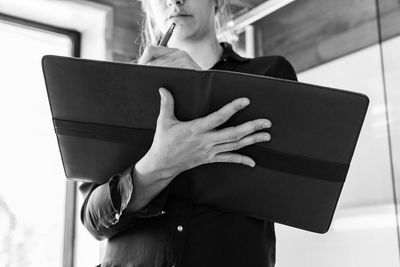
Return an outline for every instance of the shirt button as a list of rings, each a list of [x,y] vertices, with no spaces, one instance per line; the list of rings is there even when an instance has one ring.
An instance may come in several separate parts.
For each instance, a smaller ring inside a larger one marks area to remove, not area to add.
[[[120,214],[118,213],[115,214],[115,219],[118,220],[120,219]]]
[[[178,231],[181,232],[183,231],[183,227],[180,225],[178,225],[177,228]]]
[[[165,214],[165,211],[163,210],[162,209],[161,214]]]
[[[228,60],[226,58],[222,60],[225,62]]]

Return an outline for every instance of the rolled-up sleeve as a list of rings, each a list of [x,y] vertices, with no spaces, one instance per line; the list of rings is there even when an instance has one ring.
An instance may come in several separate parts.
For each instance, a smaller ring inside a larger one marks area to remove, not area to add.
[[[289,80],[298,81],[296,73],[292,65],[291,64],[285,57],[281,56],[276,56],[275,72],[273,76],[273,77],[285,79]]]
[[[101,185],[87,182],[83,183],[79,186],[79,190],[83,194],[84,200],[81,209],[81,221],[90,233],[98,240],[110,238],[119,233],[134,226],[137,221],[142,218],[157,216],[163,213],[163,209],[168,193],[168,187],[159,193],[149,204],[139,211],[131,212],[124,210],[133,196],[134,192],[132,172],[135,164],[133,164],[123,172],[113,175],[107,183]]]

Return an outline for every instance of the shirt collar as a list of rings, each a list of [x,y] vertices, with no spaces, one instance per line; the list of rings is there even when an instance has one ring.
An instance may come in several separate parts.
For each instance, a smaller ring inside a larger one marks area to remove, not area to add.
[[[238,61],[246,61],[250,59],[242,57],[236,53],[233,49],[231,44],[227,42],[220,42],[220,44],[223,48],[223,52],[220,58],[220,61],[222,61],[226,59],[227,58],[232,58]]]

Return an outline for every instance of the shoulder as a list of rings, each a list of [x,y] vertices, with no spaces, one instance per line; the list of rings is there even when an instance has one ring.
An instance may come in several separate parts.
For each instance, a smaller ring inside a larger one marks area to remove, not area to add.
[[[297,81],[297,76],[295,71],[292,65],[285,57],[278,55],[272,55],[268,56],[257,57],[250,59],[248,63],[252,68],[256,69],[259,75],[270,76],[272,77]]]

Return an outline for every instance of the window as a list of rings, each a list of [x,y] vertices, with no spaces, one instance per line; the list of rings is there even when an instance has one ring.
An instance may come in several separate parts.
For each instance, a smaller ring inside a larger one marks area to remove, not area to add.
[[[0,76],[0,113],[1,125],[0,152],[1,168],[0,191],[0,266],[38,266],[61,266],[63,259],[63,246],[66,182],[56,139],[54,132],[41,66],[41,57],[45,54],[53,54],[70,56],[73,50],[74,42],[69,36],[30,26],[17,24],[9,21],[0,21]]]
[[[323,235],[299,230],[282,225],[276,224],[277,246],[277,262],[281,266],[293,266],[296,261],[302,266],[319,266],[323,263],[324,267],[349,266],[398,266],[398,260],[399,256],[396,223],[395,203],[393,198],[389,147],[386,123],[384,94],[380,64],[379,44],[377,44],[298,74],[298,78],[302,82],[315,84],[363,93],[368,95],[370,99],[370,104],[352,161],[329,232]],[[398,49],[390,51],[395,59],[398,54]],[[399,102],[399,99],[391,98],[390,101]]]

